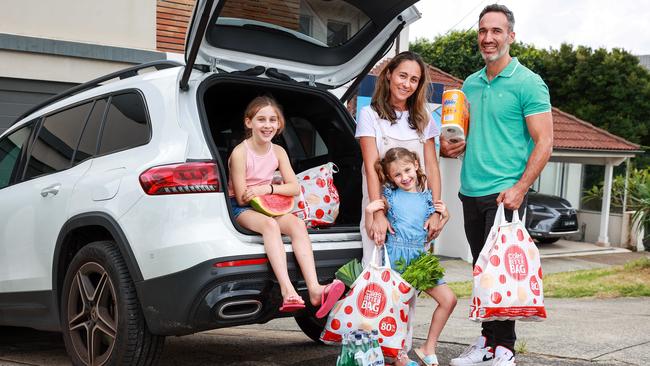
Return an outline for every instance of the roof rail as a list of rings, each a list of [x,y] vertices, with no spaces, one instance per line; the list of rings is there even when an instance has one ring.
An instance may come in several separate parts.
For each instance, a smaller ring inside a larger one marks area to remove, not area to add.
[[[73,87],[59,94],[55,95],[39,104],[31,108],[25,112],[12,123],[12,125],[16,123],[37,110],[64,98],[80,93],[98,86],[102,83],[116,78],[123,79],[129,78],[138,75],[138,71],[149,68],[154,68],[157,70],[161,70],[174,67],[183,66],[181,63],[170,60],[159,60],[133,66],[125,69],[114,72]]]

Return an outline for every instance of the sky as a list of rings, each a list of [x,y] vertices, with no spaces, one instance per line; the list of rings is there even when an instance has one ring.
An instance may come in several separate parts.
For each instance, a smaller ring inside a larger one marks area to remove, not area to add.
[[[418,38],[427,38],[431,40],[437,35],[444,34],[451,29],[459,30],[476,29],[478,16],[485,6],[495,2],[506,6],[514,12],[516,40],[533,45],[538,48],[558,48],[563,43],[588,46],[592,48],[622,48],[635,55],[650,55],[650,1],[646,0],[472,0],[455,0],[451,1],[433,0],[421,0],[415,5],[422,14],[422,18],[410,26],[409,37],[411,42]]]

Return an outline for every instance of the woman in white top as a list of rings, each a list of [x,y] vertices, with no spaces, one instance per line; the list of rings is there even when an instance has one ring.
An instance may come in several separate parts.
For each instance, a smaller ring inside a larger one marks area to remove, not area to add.
[[[408,51],[396,55],[382,71],[378,77],[370,106],[363,107],[358,117],[355,137],[359,138],[363,159],[363,185],[362,216],[360,225],[363,244],[363,265],[367,264],[371,259],[374,245],[383,245],[388,230],[392,231],[383,210],[375,211],[372,227],[365,227],[365,208],[368,203],[381,198],[380,183],[374,165],[377,160],[383,157],[386,151],[393,147],[402,147],[417,153],[420,160],[424,162],[424,167],[427,178],[427,186],[431,190],[433,202],[440,200],[441,191],[440,176],[436,155],[434,138],[439,135],[439,131],[426,107],[426,95],[429,84],[429,79],[425,64],[418,54]],[[429,239],[437,237],[441,229],[439,225],[440,217],[434,213],[425,224]]]

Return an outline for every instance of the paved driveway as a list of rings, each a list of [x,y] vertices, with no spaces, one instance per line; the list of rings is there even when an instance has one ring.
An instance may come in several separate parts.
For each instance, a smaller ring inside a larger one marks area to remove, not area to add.
[[[545,323],[518,323],[519,339],[526,342],[528,354],[518,355],[517,365],[565,366],[608,365],[650,365],[650,298],[634,298],[630,299],[548,299],[547,306],[550,317]],[[254,325],[210,331],[183,337],[168,337],[160,365],[178,365],[189,366],[200,365],[277,366],[297,365],[312,366],[335,366],[338,348],[316,344],[303,335],[292,319],[280,319],[264,325]],[[23,328],[13,328],[1,327],[0,332],[0,365],[50,365],[55,366],[70,365],[61,338],[57,333],[40,332]],[[468,300],[461,300],[443,333],[438,352],[442,365],[448,364],[449,360],[459,354],[478,333],[479,326],[466,319]],[[419,299],[414,343],[418,344],[424,340],[434,303],[428,299]]]

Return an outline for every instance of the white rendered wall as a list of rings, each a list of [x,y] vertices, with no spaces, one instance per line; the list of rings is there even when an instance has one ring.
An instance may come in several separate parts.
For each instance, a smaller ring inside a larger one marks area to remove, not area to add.
[[[582,170],[583,164],[567,163],[565,170],[564,194],[563,198],[567,199],[571,204],[576,209],[580,207],[580,202],[582,187]]]
[[[460,258],[471,263],[472,259],[471,253],[468,242],[465,236],[462,205],[458,195],[460,187],[460,171],[462,163],[460,159],[439,158],[441,176],[442,194],[442,199],[447,206],[450,216],[449,220],[435,244],[435,254],[449,257]]]
[[[585,235],[585,242],[595,243],[598,242],[600,226],[601,214],[600,212],[592,211],[578,211],[578,220],[581,230],[583,223],[586,224]],[[608,238],[611,246],[621,246],[622,221],[623,219],[622,214],[616,213],[610,213],[608,229]]]
[[[558,174],[559,176],[558,167],[558,163],[553,162],[549,162],[544,169],[540,175],[539,180],[539,187],[538,192],[545,194],[555,195],[558,187]]]
[[[538,192],[545,194],[555,195],[567,199],[573,207],[578,208],[580,201],[581,194],[582,164],[569,163],[549,162],[540,175],[538,182]],[[564,169],[564,177],[562,177],[562,169]]]
[[[109,1],[89,0],[58,0],[54,1],[34,0],[20,0],[18,1],[3,1],[0,13],[0,33],[5,33],[43,38],[112,46],[152,50],[156,49],[156,0],[113,0]]]

